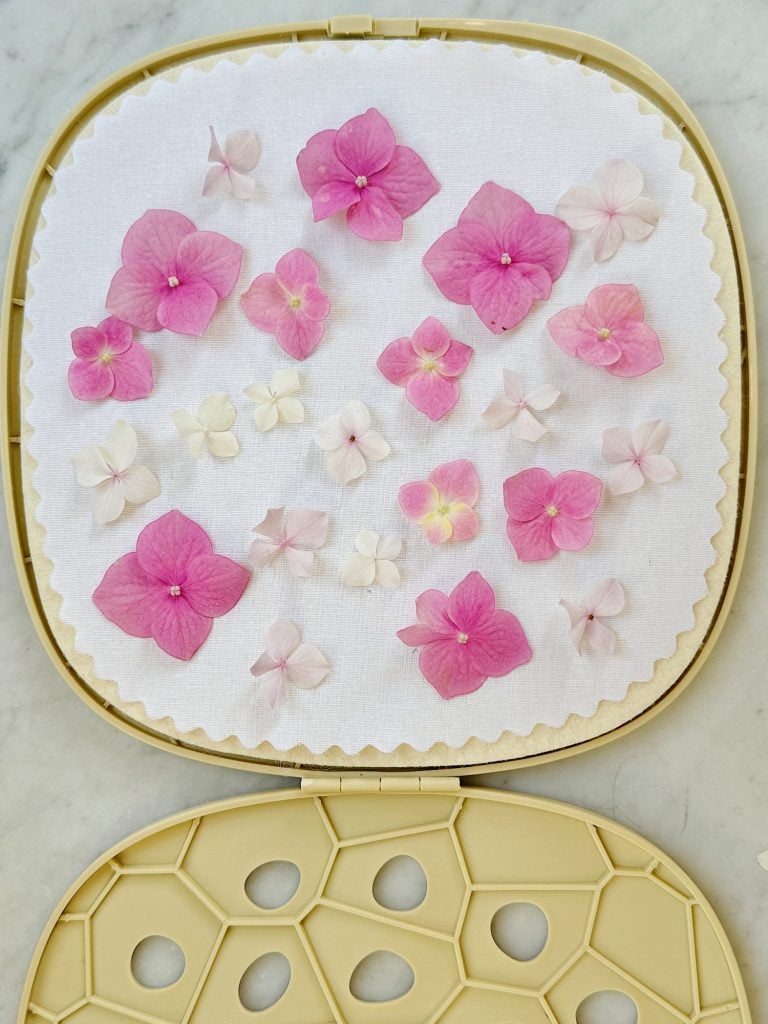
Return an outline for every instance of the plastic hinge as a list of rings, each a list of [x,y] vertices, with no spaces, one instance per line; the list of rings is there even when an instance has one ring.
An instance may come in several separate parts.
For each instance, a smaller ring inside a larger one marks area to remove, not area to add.
[[[391,776],[393,777],[355,778],[302,778],[301,783],[302,792],[314,795],[328,795],[340,793],[370,794],[375,793],[399,794],[424,792],[433,793],[456,793],[460,787],[460,779],[454,776],[432,777]]]
[[[376,20],[367,15],[346,15],[332,18],[328,22],[327,31],[329,36],[367,36],[390,37],[407,37],[414,38],[419,35],[419,23],[417,19],[409,18],[391,18]]]

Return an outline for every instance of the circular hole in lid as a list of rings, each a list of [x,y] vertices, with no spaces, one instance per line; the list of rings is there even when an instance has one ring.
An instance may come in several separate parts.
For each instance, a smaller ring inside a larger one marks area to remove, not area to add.
[[[402,957],[388,950],[376,950],[365,957],[357,964],[350,978],[350,991],[355,998],[363,1002],[376,1003],[392,1001],[405,995],[413,986],[415,978],[412,968]]]
[[[531,961],[540,954],[546,945],[549,931],[547,919],[542,910],[534,904],[523,902],[514,902],[499,908],[494,915],[491,924],[492,938],[499,949],[512,959],[523,962]]]
[[[291,976],[291,968],[288,959],[281,952],[273,951],[263,955],[253,962],[242,975],[238,989],[239,1000],[245,1009],[251,1011],[263,1011],[274,1005],[283,996],[289,985]]]
[[[258,907],[268,910],[276,909],[288,903],[295,894],[299,886],[301,877],[299,868],[295,863],[283,860],[275,860],[261,864],[250,873],[245,882],[245,892],[249,899]]]
[[[178,981],[185,969],[186,964],[184,954],[178,944],[168,937],[157,935],[151,935],[140,941],[134,949],[131,957],[130,968],[134,979],[145,988],[154,989],[166,988]]]
[[[579,1005],[576,1012],[576,1024],[638,1024],[638,1011],[635,1003],[628,995],[616,990],[604,990],[593,993],[585,998]]]
[[[411,856],[399,855],[390,859],[380,868],[375,877],[372,889],[374,898],[379,905],[388,909],[402,912],[416,908],[424,901],[427,891],[427,879],[421,864]]]

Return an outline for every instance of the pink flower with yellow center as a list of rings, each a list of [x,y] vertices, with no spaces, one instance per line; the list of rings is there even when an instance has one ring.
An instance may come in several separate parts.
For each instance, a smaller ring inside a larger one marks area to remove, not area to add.
[[[461,459],[440,466],[431,472],[426,480],[405,484],[399,489],[398,500],[406,517],[423,528],[428,542],[434,545],[440,545],[452,539],[462,541],[472,540],[479,528],[477,515],[474,509],[479,496],[479,480],[473,464],[467,460]]]

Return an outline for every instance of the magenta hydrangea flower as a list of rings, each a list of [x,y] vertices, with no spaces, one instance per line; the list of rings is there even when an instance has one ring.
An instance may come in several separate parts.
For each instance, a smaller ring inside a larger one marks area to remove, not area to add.
[[[396,144],[394,132],[388,122],[378,110],[371,108],[365,113],[349,120],[340,129],[322,131],[310,138],[296,160],[302,186],[311,198],[315,221],[321,221],[338,212],[345,211],[348,225],[355,234],[367,240],[398,241],[402,236],[404,218],[411,216],[439,191],[440,186],[421,158],[409,147]]]
[[[104,616],[130,636],[153,639],[164,652],[183,661],[190,660],[210,634],[213,619],[229,612],[239,601],[249,580],[249,571],[230,559],[214,553],[211,540],[200,526],[176,510],[172,510],[145,527],[138,536],[135,551],[123,556],[110,566],[93,595],[94,602]]]
[[[440,545],[452,539],[460,541],[472,540],[479,528],[477,515],[474,509],[479,497],[479,480],[474,465],[463,458],[439,466],[429,474],[426,480],[408,483],[400,487],[398,494],[399,504],[406,517],[423,528],[428,542],[433,545]]]
[[[529,468],[507,479],[503,484],[504,503],[508,516],[507,533],[520,561],[538,561],[550,558],[559,550],[573,551],[583,549],[593,537],[592,514],[600,503],[603,483],[591,474],[580,471],[566,471],[554,477],[544,468]]]
[[[416,613],[420,624],[401,629],[397,635],[408,646],[422,648],[419,658],[419,668],[426,679],[445,700],[476,691],[490,677],[503,677],[532,658],[532,652],[519,620],[509,611],[497,609],[493,589],[480,573],[473,571],[448,596],[437,590],[428,590],[416,599]]]
[[[474,351],[470,346],[452,339],[447,330],[435,317],[428,317],[416,330],[411,338],[401,338],[390,343],[378,357],[377,366],[386,379],[397,386],[404,387],[409,403],[434,421],[439,420],[454,408],[460,397],[459,377],[467,367]]]
[[[274,335],[281,348],[295,359],[304,360],[316,349],[323,337],[325,328],[324,321],[330,310],[330,303],[326,294],[318,287],[319,271],[316,263],[303,248],[296,248],[282,256],[276,265],[274,273],[265,273],[256,278],[241,298],[241,305],[251,323],[258,328]]]
[[[122,266],[113,276],[106,302],[107,311],[140,329],[154,332],[165,328],[178,334],[199,336],[204,333],[220,300],[230,294],[238,278],[242,256],[242,246],[215,232],[198,230],[188,218],[177,212],[165,210],[149,210],[129,228],[122,246]]]
[[[87,326],[78,328],[71,333],[72,348],[76,357],[69,366],[68,381],[72,394],[80,400],[89,401],[110,397],[120,401],[131,401],[148,397],[153,389],[153,370],[151,358],[147,350],[133,338],[133,331],[130,325],[114,317],[109,317],[95,327]]]
[[[424,257],[423,263],[442,293],[451,301],[472,307],[491,332],[499,334],[517,325],[527,316],[535,301],[549,299],[553,283],[562,273],[569,257],[570,237],[567,225],[554,216],[538,213],[519,194],[488,181],[481,187],[460,215],[457,226],[447,231],[433,244]]]
[[[637,287],[631,285],[608,284],[599,286],[591,291],[584,305],[569,307],[556,314],[547,323],[548,332],[563,351],[592,365],[602,367],[615,376],[628,378],[644,375],[663,363],[664,359],[658,336],[644,321],[644,310]]]

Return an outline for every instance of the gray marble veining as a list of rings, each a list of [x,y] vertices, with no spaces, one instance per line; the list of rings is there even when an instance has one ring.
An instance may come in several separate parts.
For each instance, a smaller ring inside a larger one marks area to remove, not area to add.
[[[571,801],[618,819],[660,845],[694,876],[725,923],[742,967],[756,1022],[768,1020],[768,873],[757,864],[757,855],[768,846],[768,723],[765,708],[768,641],[764,627],[768,541],[764,511],[767,487],[759,482],[753,532],[740,591],[718,647],[693,685],[669,710],[627,738],[589,754],[542,767],[488,777],[482,783]],[[3,667],[0,700],[0,1024],[11,1024],[29,958],[42,926],[65,888],[100,852],[135,829],[176,810],[208,800],[293,783],[175,758],[128,738],[99,720],[64,685],[42,651],[23,606],[5,532],[0,530],[0,647]],[[766,266],[768,210],[763,197],[768,134],[764,50],[768,34],[768,6],[761,0],[679,0],[675,4],[626,0],[550,0],[425,2],[372,0],[358,6],[377,16],[471,16],[559,24],[608,39],[640,57],[668,79],[692,107],[719,154],[736,197],[746,235],[759,314],[768,294]],[[320,19],[345,11],[330,0],[217,0],[102,2],[95,0],[4,0],[0,5],[0,251],[5,253],[25,184],[46,141],[71,106],[107,75],[152,51],[196,37],[277,22]]]

